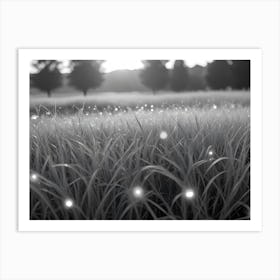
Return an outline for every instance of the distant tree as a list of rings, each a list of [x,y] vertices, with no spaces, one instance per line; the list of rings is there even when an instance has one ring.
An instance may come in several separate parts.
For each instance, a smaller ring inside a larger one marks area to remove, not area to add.
[[[35,73],[30,74],[30,80],[31,86],[38,88],[38,89],[47,93],[48,97],[51,97],[51,92],[62,85],[62,75],[60,71],[59,70],[59,66],[61,62],[56,60],[35,60],[37,61],[33,61],[32,65],[34,69]]]
[[[232,82],[232,87],[236,89],[249,89],[250,87],[250,60],[233,60],[231,65],[232,73],[233,77]]]
[[[206,77],[206,67],[205,67],[198,65],[193,66],[195,67],[188,68],[188,79],[187,90],[190,91],[205,90],[207,85],[205,75]]]
[[[100,68],[103,61],[91,60],[81,60],[77,61],[72,61],[71,63],[72,67],[72,71],[69,75],[70,85],[74,86],[74,87],[83,92],[84,96],[86,96],[89,89],[94,89],[98,87],[102,84],[103,80],[103,75],[101,72]]]
[[[206,78],[208,86],[212,89],[216,90],[221,89],[225,89],[231,86],[232,84],[232,77],[231,66],[228,60],[215,60],[207,65],[207,71]]]
[[[169,75],[168,70],[165,65],[169,61],[165,60],[145,60],[147,61],[143,61],[144,65],[144,69],[141,71],[140,76],[142,83],[153,91],[153,95],[154,94],[159,90],[164,89],[168,83],[169,79]]]
[[[183,91],[187,89],[188,81],[188,69],[185,64],[184,60],[176,60],[174,63],[174,64],[173,68],[171,72],[170,83],[171,89],[177,92]]]

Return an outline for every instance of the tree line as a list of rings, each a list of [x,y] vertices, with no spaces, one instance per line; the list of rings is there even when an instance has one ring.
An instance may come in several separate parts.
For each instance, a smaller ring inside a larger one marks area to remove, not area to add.
[[[168,60],[143,60],[144,67],[140,72],[141,82],[155,94],[158,90],[171,90],[177,92],[182,92],[190,89],[190,84],[195,84],[194,78],[189,73],[189,69],[186,65],[184,60],[175,60],[172,70],[166,67]],[[207,64],[204,77],[200,77],[197,83],[201,84],[196,88],[203,89],[223,90],[228,89],[250,89],[250,60],[215,60]],[[71,60],[69,66],[70,72],[68,75],[68,81],[69,85],[82,92],[86,96],[89,90],[98,88],[104,80],[104,73],[102,73],[102,63],[105,61],[97,60]],[[46,93],[50,97],[53,90],[62,86],[63,82],[63,75],[60,70],[62,61],[54,60],[37,60],[31,65],[36,69],[36,73],[30,74],[30,80],[31,86],[37,88]],[[199,81],[205,79],[203,82]]]

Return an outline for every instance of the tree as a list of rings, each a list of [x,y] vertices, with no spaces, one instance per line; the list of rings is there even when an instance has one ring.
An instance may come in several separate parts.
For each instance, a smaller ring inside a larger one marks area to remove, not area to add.
[[[226,89],[226,88],[231,86],[232,84],[232,77],[231,66],[228,60],[216,60],[207,64],[207,70],[206,79],[208,84],[210,88],[215,90],[222,89]]]
[[[188,68],[188,79],[187,90],[191,91],[204,90],[205,90],[207,85],[206,82],[205,75],[206,77],[206,67],[200,66],[201,65],[196,65],[193,67]]]
[[[185,60],[177,60],[174,62],[174,66],[173,69],[171,73],[170,82],[171,89],[177,92],[183,91],[187,89],[188,81],[188,69],[185,64],[184,61]]]
[[[51,92],[62,85],[62,75],[59,70],[59,66],[61,62],[56,60],[35,60],[37,61],[33,61],[32,65],[35,71],[35,73],[30,75],[30,79],[31,85],[47,93],[48,97],[51,97]]]
[[[233,88],[238,89],[249,89],[250,87],[250,60],[233,60],[232,63],[231,67],[233,76],[232,85]]]
[[[143,61],[144,65],[144,69],[141,71],[140,75],[141,81],[142,83],[153,91],[153,95],[157,91],[165,88],[168,82],[169,78],[168,70],[165,65],[169,61],[163,60],[145,60],[147,61]]]
[[[100,70],[103,61],[89,60],[81,60],[77,61],[72,61],[72,71],[69,76],[70,84],[79,90],[83,92],[84,96],[86,96],[89,89],[94,89],[98,87],[102,84],[103,80],[103,75]]]

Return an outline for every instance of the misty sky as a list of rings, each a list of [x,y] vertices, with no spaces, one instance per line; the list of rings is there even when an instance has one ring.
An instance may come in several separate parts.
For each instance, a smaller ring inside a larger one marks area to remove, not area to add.
[[[109,60],[105,61],[102,65],[102,71],[106,73],[108,73],[117,70],[126,70],[124,69],[133,70],[143,68],[143,63],[139,60],[124,60],[126,59],[119,60],[115,59],[117,60]],[[185,60],[186,65],[190,67],[192,67],[198,64],[198,65],[205,66],[209,60],[201,59],[196,59],[191,59]],[[68,73],[70,72],[69,65],[69,60],[64,60],[60,69],[61,73]],[[174,63],[174,60],[168,60],[170,61],[166,64],[167,68],[172,68]],[[31,65],[31,73],[37,72],[36,71]]]
[[[102,65],[104,72],[109,72],[117,70],[126,69],[132,70],[136,69],[143,68],[143,63],[140,61],[142,60],[109,60],[105,62]],[[204,59],[199,60],[195,59],[197,60],[188,59],[188,60],[184,62],[190,67],[192,67],[197,64],[204,66],[206,65],[208,61]],[[172,68],[174,63],[174,60],[170,60],[167,64],[167,68]]]

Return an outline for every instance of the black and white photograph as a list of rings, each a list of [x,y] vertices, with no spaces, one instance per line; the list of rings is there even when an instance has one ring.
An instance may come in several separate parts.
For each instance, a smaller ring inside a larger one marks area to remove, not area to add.
[[[182,59],[148,60],[128,59],[120,57],[98,60],[30,60],[30,220],[250,220],[250,60],[226,60],[187,56]]]
[[[1,131],[0,148],[0,280],[60,280],[207,280],[279,280],[280,186],[280,79],[280,0],[199,0],[159,0],[153,1],[131,0],[61,0],[57,1],[39,0],[0,0],[0,97]]]

